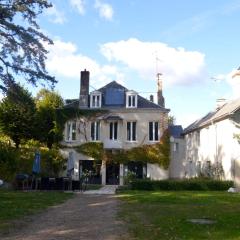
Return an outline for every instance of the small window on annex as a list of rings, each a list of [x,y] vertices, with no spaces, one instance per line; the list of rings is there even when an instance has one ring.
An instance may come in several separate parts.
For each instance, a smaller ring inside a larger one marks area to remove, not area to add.
[[[68,122],[67,125],[67,131],[66,140],[69,141],[75,141],[76,139],[76,121],[72,121],[74,122]]]

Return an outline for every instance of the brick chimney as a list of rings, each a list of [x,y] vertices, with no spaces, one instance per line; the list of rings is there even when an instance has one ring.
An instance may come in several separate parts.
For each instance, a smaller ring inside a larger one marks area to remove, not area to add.
[[[152,95],[150,95],[150,101],[153,102],[154,102],[154,96]]]
[[[89,93],[89,80],[90,72],[85,70],[83,71],[81,71],[80,82],[80,91],[79,104],[79,108],[88,108],[89,104],[88,105]]]
[[[157,78],[158,92],[157,90],[158,105],[162,106],[160,107],[165,107],[165,100],[162,93],[162,77],[161,79],[162,74],[161,73],[157,73]]]

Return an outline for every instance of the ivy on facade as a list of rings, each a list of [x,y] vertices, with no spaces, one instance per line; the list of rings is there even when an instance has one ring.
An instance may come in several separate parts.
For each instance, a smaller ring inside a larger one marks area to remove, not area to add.
[[[156,163],[165,169],[169,168],[170,158],[170,144],[169,135],[168,131],[165,131],[161,138],[160,142],[155,144],[147,145],[143,145],[130,149],[126,150],[112,151],[103,148],[103,143],[99,142],[88,142],[76,147],[75,146],[76,151],[88,156],[98,160],[104,160],[107,162],[121,163],[125,164],[131,161],[136,161],[146,163]]]
[[[66,122],[70,120],[82,118],[88,119],[95,118],[103,114],[108,112],[107,110],[91,109],[92,110],[86,109],[68,108],[62,108],[56,110],[56,115],[55,128],[54,130],[60,133],[63,133],[65,125]]]

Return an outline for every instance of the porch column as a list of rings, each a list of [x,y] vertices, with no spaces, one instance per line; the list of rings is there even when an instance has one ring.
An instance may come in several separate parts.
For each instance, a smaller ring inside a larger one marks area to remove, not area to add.
[[[106,185],[106,162],[104,161],[102,161],[101,171],[102,185]]]
[[[120,174],[120,179],[119,183],[121,186],[124,185],[124,165],[122,164],[120,164],[120,171],[119,176]]]

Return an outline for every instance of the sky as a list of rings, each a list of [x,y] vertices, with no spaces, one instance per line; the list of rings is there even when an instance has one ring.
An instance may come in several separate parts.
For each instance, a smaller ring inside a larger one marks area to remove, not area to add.
[[[40,16],[38,21],[43,32],[55,41],[53,46],[46,46],[49,52],[46,64],[49,73],[55,76],[58,82],[54,88],[65,98],[78,98],[80,85],[80,71],[86,69],[90,71],[90,90],[92,91],[114,80],[122,84],[129,89],[137,91],[141,95],[149,99],[150,94],[155,94],[155,102],[157,88],[156,73],[162,73],[163,85],[163,91],[166,107],[170,109],[170,114],[176,118],[176,123],[186,126],[216,107],[216,98],[234,99],[240,96],[240,83],[235,81],[232,77],[233,72],[240,66],[240,34],[239,30],[240,14],[240,0],[204,0],[200,1],[186,0],[99,0],[52,0],[53,6]],[[34,95],[39,89],[32,89]]]

